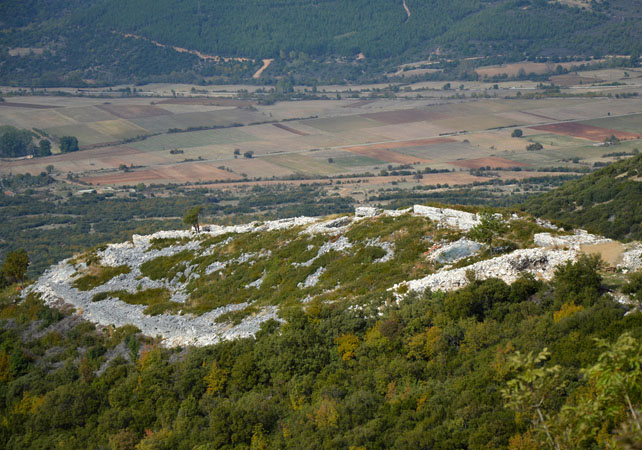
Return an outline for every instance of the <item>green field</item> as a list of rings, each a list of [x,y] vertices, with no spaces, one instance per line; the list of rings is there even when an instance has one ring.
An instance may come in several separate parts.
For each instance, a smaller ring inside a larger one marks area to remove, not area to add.
[[[383,165],[387,165],[387,163],[378,159],[372,158],[367,156],[357,155],[351,155],[347,152],[343,152],[345,156],[339,154],[336,156],[332,156],[333,163],[343,168],[349,169],[357,167],[370,166]]]
[[[254,140],[254,137],[236,128],[228,128],[224,129],[206,130],[190,132],[168,134],[159,136],[155,136],[145,140],[131,144],[131,147],[141,150],[148,151],[162,150],[174,148],[183,148],[198,147],[216,144],[231,144],[250,141]]]
[[[352,116],[336,117],[331,118],[315,119],[300,122],[305,125],[313,127],[326,132],[339,132],[350,131],[355,129],[376,127],[385,125],[384,123],[374,120],[362,117],[357,115]]]
[[[44,129],[50,134],[57,137],[66,136],[74,136],[78,138],[80,145],[90,145],[115,141],[115,140],[119,140],[111,136],[106,135],[92,128],[87,124],[80,124],[76,125],[69,125]]]
[[[319,161],[314,158],[300,154],[286,154],[264,157],[268,162],[290,169],[298,173],[308,175],[331,175],[343,172],[345,171],[344,167],[339,165],[331,164],[327,162]]]
[[[592,120],[585,121],[580,123],[589,125],[618,130],[636,133],[642,133],[642,113],[633,115]]]

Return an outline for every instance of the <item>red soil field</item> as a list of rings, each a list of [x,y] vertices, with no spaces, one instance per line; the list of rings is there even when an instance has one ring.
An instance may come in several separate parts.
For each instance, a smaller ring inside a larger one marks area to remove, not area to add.
[[[642,139],[642,135],[634,133],[605,128],[582,124],[577,122],[568,122],[562,123],[531,127],[530,128],[541,131],[551,132],[564,135],[572,136],[594,141],[601,142],[613,135],[622,140]]]
[[[503,158],[497,157],[487,157],[485,158],[471,159],[467,160],[463,160],[451,162],[453,165],[465,168],[472,169],[478,169],[482,167],[490,166],[492,168],[501,168],[524,167],[529,165],[527,164],[518,162]]]
[[[342,150],[378,159],[387,162],[405,164],[410,164],[418,162],[432,162],[432,160],[404,154],[389,151],[397,148],[412,147],[424,145],[429,145],[442,143],[455,142],[452,138],[431,138],[429,139],[420,139],[387,143],[381,143],[369,145],[353,146],[341,148]]]
[[[278,128],[289,132],[300,136],[308,136],[309,134],[285,125],[281,124],[273,124],[273,126]]]

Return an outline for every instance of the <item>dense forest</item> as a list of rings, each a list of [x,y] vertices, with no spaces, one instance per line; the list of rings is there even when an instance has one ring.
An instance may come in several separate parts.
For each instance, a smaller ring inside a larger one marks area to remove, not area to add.
[[[357,0],[348,2],[337,0],[241,0],[230,3],[222,0],[188,0],[178,3],[171,1],[94,0],[89,2],[72,2],[32,0],[27,2],[11,0],[0,5],[0,15],[5,31],[0,38],[0,47],[4,64],[0,65],[0,81],[43,86],[82,85],[85,80],[107,84],[123,81],[161,81],[166,80],[200,82],[211,76],[221,82],[248,79],[261,64],[260,58],[277,58],[260,82],[268,82],[285,73],[309,73],[308,64],[321,64],[319,73],[329,78],[322,66],[332,66],[348,79],[378,76],[394,64],[438,56],[444,60],[475,56],[501,57],[504,61],[540,57],[598,56],[612,54],[639,56],[642,33],[639,8],[627,0],[592,2],[592,8],[577,8],[542,0],[454,0],[407,1],[409,16],[399,0]],[[253,60],[215,62],[155,45],[152,41],[223,57],[248,58]],[[9,53],[14,48],[35,49],[21,54]],[[355,60],[361,52],[365,59]]]
[[[642,154],[632,158],[617,162],[575,181],[571,181],[557,189],[544,194],[528,198],[520,208],[536,216],[545,217],[558,220],[577,227],[582,227],[611,238],[641,240],[642,234]]]
[[[184,449],[385,449],[520,449],[639,448],[642,395],[642,313],[629,313],[609,296],[596,259],[585,258],[561,267],[548,285],[525,276],[510,286],[499,280],[474,281],[467,287],[451,294],[427,293],[397,303],[371,297],[362,308],[354,308],[350,300],[294,306],[280,313],[287,322],[268,321],[254,338],[240,339],[202,348],[166,349],[130,325],[118,329],[95,326],[68,312],[46,307],[33,295],[18,303],[14,285],[0,293],[0,444],[3,448]],[[641,282],[633,278],[629,291],[642,298]]]

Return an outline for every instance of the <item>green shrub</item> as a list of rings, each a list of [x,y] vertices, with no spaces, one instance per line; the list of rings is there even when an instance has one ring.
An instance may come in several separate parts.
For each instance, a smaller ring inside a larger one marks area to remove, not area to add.
[[[92,302],[96,302],[104,300],[110,297],[112,295],[108,292],[102,292],[95,294],[92,298]]]
[[[104,284],[118,275],[130,273],[131,270],[129,266],[125,265],[115,267],[101,266],[90,266],[88,274],[76,279],[73,283],[74,287],[82,291],[87,291]]]
[[[150,245],[146,251],[147,252],[154,250],[160,250],[172,246],[179,245],[183,245],[187,243],[192,239],[189,238],[155,238],[150,241]]]
[[[175,275],[185,269],[185,262],[191,260],[195,252],[186,250],[171,256],[161,256],[145,262],[140,267],[141,273],[149,278],[153,280],[167,279],[169,280],[173,279]]]

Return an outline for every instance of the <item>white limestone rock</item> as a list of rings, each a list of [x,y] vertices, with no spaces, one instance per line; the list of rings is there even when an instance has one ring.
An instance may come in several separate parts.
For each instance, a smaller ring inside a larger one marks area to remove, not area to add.
[[[373,207],[364,206],[360,207],[355,208],[355,216],[364,218],[375,217],[381,214],[381,210],[377,208]]]
[[[413,214],[426,217],[444,226],[454,228],[465,231],[468,231],[480,223],[480,220],[476,214],[445,208],[438,208],[420,205],[415,205],[413,208]]]

